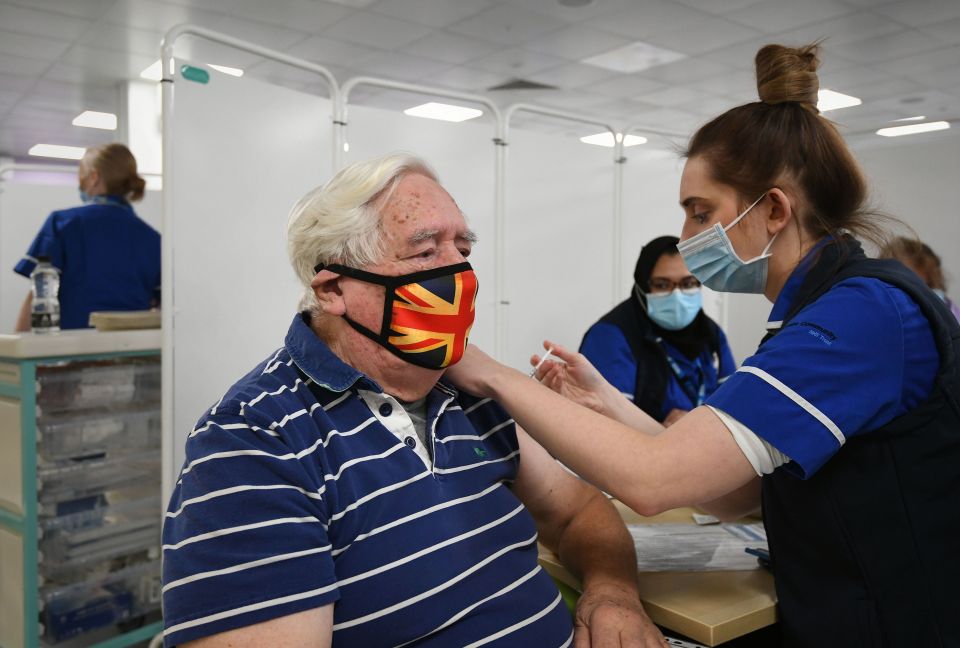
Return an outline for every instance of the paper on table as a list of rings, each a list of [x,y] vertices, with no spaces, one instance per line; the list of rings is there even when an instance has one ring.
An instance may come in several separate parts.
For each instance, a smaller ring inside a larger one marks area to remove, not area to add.
[[[638,568],[640,572],[673,571],[736,571],[757,569],[758,565],[756,558],[743,550],[748,547],[758,547],[767,548],[767,539],[762,524],[725,524],[717,526],[701,526],[686,524],[643,524],[628,526],[636,547]]]

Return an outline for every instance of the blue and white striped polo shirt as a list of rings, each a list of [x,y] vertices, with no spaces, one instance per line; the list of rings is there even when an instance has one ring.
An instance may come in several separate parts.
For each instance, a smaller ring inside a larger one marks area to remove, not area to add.
[[[284,347],[237,383],[199,422],[188,438],[185,463],[170,503],[163,531],[163,591],[165,643],[169,646],[334,602],[333,646],[566,646],[573,640],[571,620],[550,577],[537,564],[537,531],[532,517],[510,490],[521,460],[513,422],[497,403],[469,396],[439,382],[427,396],[427,431],[434,461],[425,453],[398,402],[360,372],[340,361],[298,315],[291,324]]]

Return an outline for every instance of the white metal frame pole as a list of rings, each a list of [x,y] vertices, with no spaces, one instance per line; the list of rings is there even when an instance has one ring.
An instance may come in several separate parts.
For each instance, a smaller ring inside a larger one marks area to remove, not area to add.
[[[494,357],[502,360],[503,338],[502,315],[505,279],[502,273],[503,268],[499,260],[505,252],[504,241],[502,232],[505,184],[506,144],[500,135],[504,130],[504,117],[498,106],[487,97],[444,89],[371,77],[362,76],[353,78],[344,83],[341,92],[340,111],[334,122],[343,130],[345,142],[346,129],[348,125],[348,103],[350,94],[357,86],[366,85],[464,101],[486,106],[494,118],[494,135],[493,142],[496,147],[494,163],[494,231],[495,249],[494,288],[495,318],[494,341]]]
[[[174,93],[174,45],[181,36],[189,35],[225,45],[320,75],[328,85],[334,122],[332,154],[334,169],[338,166],[341,147],[337,142],[336,113],[340,98],[339,85],[331,72],[321,65],[205,28],[188,24],[181,24],[173,27],[166,33],[161,43],[162,94],[162,175],[164,186],[162,205],[162,268],[161,291],[162,319],[162,405],[161,413],[162,428],[162,505],[164,509],[173,489],[175,467],[173,460],[175,454],[173,422],[174,409],[173,380],[174,373],[173,336],[175,321],[173,236],[175,215],[173,211],[173,135]]]
[[[622,214],[622,172],[623,152],[618,130],[605,121],[590,116],[523,103],[509,105],[505,112],[502,131],[499,138],[504,149],[508,144],[510,121],[517,112],[527,112],[575,122],[599,126],[610,132],[615,139],[614,158],[615,168],[613,188],[613,214],[612,259],[613,277],[611,287],[611,305],[620,300],[618,276],[620,269],[620,237]],[[506,152],[504,152],[502,167],[503,175],[503,189],[500,197],[502,204],[497,216],[502,220],[496,227],[502,238],[498,240],[502,253],[497,257],[498,269],[498,276],[505,276],[507,271],[506,258],[506,188],[507,166]],[[498,320],[498,326],[504,327],[498,333],[498,338],[505,347],[507,331],[506,308],[509,304],[509,300],[503,299],[500,303],[503,313]],[[505,288],[501,286],[501,295],[505,293]],[[498,355],[503,350],[498,349]]]

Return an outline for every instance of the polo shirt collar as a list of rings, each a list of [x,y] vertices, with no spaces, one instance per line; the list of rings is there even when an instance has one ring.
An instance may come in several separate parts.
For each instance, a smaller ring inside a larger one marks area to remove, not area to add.
[[[359,381],[365,383],[364,388],[374,390],[379,393],[383,392],[382,388],[374,381],[358,370],[342,361],[315,333],[308,324],[309,315],[306,311],[294,317],[285,339],[285,347],[296,365],[317,384],[332,391],[343,392]]]

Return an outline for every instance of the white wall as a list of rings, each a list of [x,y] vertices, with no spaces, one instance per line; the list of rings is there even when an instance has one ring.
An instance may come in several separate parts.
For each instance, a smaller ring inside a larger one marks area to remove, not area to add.
[[[859,146],[855,151],[870,182],[873,201],[878,208],[905,222],[941,257],[948,283],[948,290],[955,302],[960,294],[960,220],[956,198],[958,182],[960,178],[960,135],[945,136],[941,133],[899,138],[895,140],[882,140],[872,147]]]
[[[282,343],[302,291],[286,256],[285,228],[290,207],[307,191],[329,179],[331,171],[331,113],[329,100],[257,81],[211,72],[209,84],[203,85],[176,77],[173,137],[165,144],[173,147],[172,177],[165,180],[174,215],[172,231],[166,233],[165,244],[173,246],[174,302],[172,341],[174,415],[172,472],[178,472],[183,460],[185,438],[203,412],[217,401],[226,389]]]
[[[13,272],[13,268],[26,252],[46,218],[54,210],[68,208],[79,204],[76,173],[27,172],[9,171],[0,178],[0,333],[13,332],[21,304],[30,287],[28,280]],[[138,215],[159,231],[160,227],[160,194],[155,191],[147,191],[143,201],[134,205]]]

